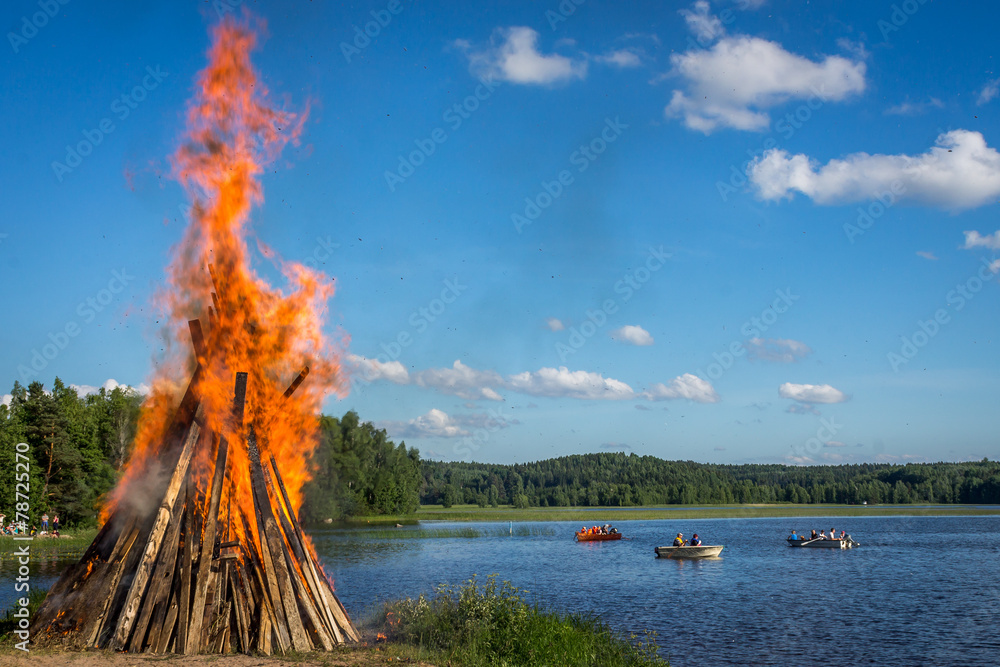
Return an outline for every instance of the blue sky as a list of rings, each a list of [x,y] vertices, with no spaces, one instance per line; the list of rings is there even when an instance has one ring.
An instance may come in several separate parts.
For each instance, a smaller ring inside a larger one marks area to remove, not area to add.
[[[0,363],[6,382],[62,379],[86,390],[109,382],[143,386],[162,348],[159,325],[149,303],[184,227],[184,193],[168,174],[196,74],[204,65],[211,24],[245,7],[266,20],[269,34],[253,59],[273,98],[292,110],[310,107],[300,146],[289,147],[263,178],[265,203],[253,213],[252,234],[286,258],[316,265],[337,279],[330,335],[347,338],[352,392],[324,406],[333,415],[352,409],[433,458],[514,462],[583,452],[622,451],[695,461],[817,463],[980,459],[1000,454],[993,415],[1000,390],[997,197],[1000,193],[1000,79],[993,60],[996,11],[969,2],[818,3],[748,0],[682,3],[510,2],[477,5],[401,1],[362,3],[288,2],[84,3],[38,0],[3,5],[1,173],[5,206],[0,228],[0,279],[4,284]],[[257,256],[256,269],[280,284],[273,265]]]

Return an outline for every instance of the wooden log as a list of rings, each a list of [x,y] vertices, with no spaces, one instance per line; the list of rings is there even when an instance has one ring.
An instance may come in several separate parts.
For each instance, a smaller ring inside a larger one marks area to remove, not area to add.
[[[251,481],[256,508],[262,520],[261,526],[264,539],[261,540],[262,548],[265,543],[272,559],[273,570],[277,580],[286,621],[293,646],[298,651],[307,651],[312,648],[305,631],[294,596],[290,576],[283,556],[284,544],[278,531],[267,490],[252,424],[248,435]]]
[[[212,562],[212,553],[214,549],[222,487],[225,476],[228,459],[228,440],[224,435],[219,438],[219,444],[202,542],[197,577],[197,585],[192,605],[192,612],[186,646],[184,652],[190,654],[198,652],[204,614],[204,609]],[[242,426],[248,376],[246,372],[238,372],[236,376],[231,428],[237,432]]]
[[[175,644],[179,652],[183,652],[187,641],[190,613],[190,592],[194,568],[194,561],[198,552],[197,542],[200,537],[200,532],[195,511],[196,495],[192,485],[189,489],[186,501],[186,511],[184,547],[180,565],[181,584],[178,601],[178,615],[177,638]]]
[[[171,519],[174,515],[175,503],[182,485],[186,478],[188,468],[200,430],[197,423],[193,421],[176,467],[171,477],[148,538],[139,566],[135,573],[126,599],[124,608],[120,616],[112,645],[113,650],[122,650],[126,647],[151,575],[155,566],[163,540]]]
[[[283,395],[283,399],[288,399],[297,389],[306,378],[309,372],[309,367],[305,366],[285,391]]]
[[[161,625],[151,629],[149,645],[152,652],[157,653],[165,653],[170,646],[179,613],[179,599],[181,580],[181,568],[177,567],[165,616]],[[155,630],[156,636],[152,636]]]
[[[176,559],[184,513],[184,503],[178,499],[186,496],[186,478],[174,501],[170,514],[170,526],[150,578],[149,589],[146,595],[129,644],[129,652],[140,652],[144,647],[144,639],[150,622],[157,628],[161,625],[166,613],[166,604],[176,572]],[[151,638],[147,645],[155,643],[155,639]],[[154,619],[154,609],[157,615]]]
[[[281,601],[272,567],[264,565],[263,556],[266,546],[260,535],[254,540],[246,518],[241,512],[240,517],[243,523],[248,539],[247,549],[250,555],[248,564],[259,592],[259,599],[261,637],[266,637],[265,641],[258,638],[259,645],[266,641],[268,655],[271,655],[271,641],[269,633],[273,630],[275,634],[275,641],[281,654],[286,653],[292,645],[290,636],[285,626],[278,619],[279,614],[283,617],[284,613],[281,605]],[[264,630],[264,618],[268,619],[267,631]],[[256,544],[260,544],[260,556],[255,548]]]
[[[292,532],[286,531],[307,576],[307,580],[314,594],[317,598],[321,609],[326,616],[337,643],[343,643],[344,639],[338,625],[342,625],[349,637],[352,633],[355,641],[359,640],[356,630],[345,611],[342,615],[335,613],[328,600],[327,596],[321,589],[330,587],[324,576],[320,577],[313,562],[312,555],[306,544],[303,532],[292,507],[275,459],[272,454],[269,460],[272,469],[285,507],[287,511],[288,520],[292,526]]]
[[[314,593],[308,581],[307,566],[307,556],[279,500],[275,508],[286,540],[291,547],[291,552],[285,551],[288,569],[290,573],[295,596],[311,625],[321,645],[327,651],[332,650],[334,643],[330,635],[334,633],[335,623],[331,625],[321,610],[321,602],[326,600],[318,590]],[[264,469],[266,486],[270,492],[275,485],[271,483],[269,470]],[[337,643],[342,643],[342,637],[337,637]],[[275,462],[271,456],[272,467]]]

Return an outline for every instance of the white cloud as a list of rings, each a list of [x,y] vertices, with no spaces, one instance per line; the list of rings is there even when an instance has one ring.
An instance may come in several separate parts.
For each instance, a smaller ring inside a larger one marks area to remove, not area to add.
[[[1000,78],[988,81],[980,91],[977,101],[977,105],[982,105],[989,102],[1000,94]]]
[[[628,49],[619,49],[595,58],[600,62],[613,65],[622,68],[639,67],[642,63],[641,59],[635,51]]]
[[[10,406],[12,402],[12,394],[5,394],[0,401],[0,405]]]
[[[558,319],[553,317],[546,320],[546,325],[551,331],[556,332],[561,331],[565,329],[565,325]]]
[[[611,338],[629,344],[639,346],[648,346],[653,345],[654,340],[650,333],[638,325],[626,325],[610,332]]]
[[[121,384],[112,378],[105,381],[101,386],[97,387],[90,385],[82,385],[70,384],[69,387],[75,389],[78,395],[83,396],[99,393],[101,389],[111,392],[120,387],[124,390],[131,390],[141,395],[149,394],[150,388],[146,383],[141,383],[136,387]]]
[[[378,428],[383,428],[392,436],[398,438],[426,438],[430,437],[445,438],[469,436],[469,431],[463,428],[446,413],[435,408],[425,414],[409,421],[385,421],[377,424]]]
[[[938,258],[933,252],[927,251],[916,251],[916,255],[926,259],[934,261],[938,260]]]
[[[710,382],[690,373],[685,374],[673,379],[668,384],[658,383],[653,385],[650,389],[643,393],[643,397],[654,401],[678,399],[682,398],[701,403],[718,403],[720,399]]]
[[[600,374],[586,371],[569,371],[566,367],[552,368],[543,368],[534,372],[525,372],[510,376],[506,384],[512,390],[535,396],[566,397],[593,400],[617,400],[633,398],[634,392],[629,385],[615,379],[605,378]]]
[[[984,247],[990,249],[1000,249],[1000,230],[988,235],[983,236],[977,231],[964,231],[965,238],[964,249],[972,249],[976,247]]]
[[[938,98],[931,97],[925,102],[911,102],[907,100],[900,104],[890,107],[883,112],[887,115],[897,115],[912,116],[922,114],[931,109],[944,107],[944,103]]]
[[[724,34],[725,30],[719,18],[710,14],[710,6],[708,0],[699,0],[693,4],[694,10],[681,9],[678,13],[684,17],[689,29],[700,41],[713,41]]]
[[[524,372],[504,377],[494,371],[476,370],[456,360],[451,368],[429,369],[406,375],[389,373],[389,364],[373,364],[374,372],[381,373],[375,379],[386,379],[401,384],[412,384],[469,400],[504,400],[497,390],[512,391],[533,396],[590,400],[626,400],[642,398],[655,401],[685,398],[696,402],[714,403],[720,400],[711,384],[692,374],[685,374],[666,383],[658,383],[646,392],[636,393],[627,383],[611,378],[606,378],[599,373],[580,370],[571,372],[567,367],[551,368],[545,367],[533,372]],[[352,362],[357,364],[371,361],[360,357]],[[538,407],[532,403],[527,407]]]
[[[857,153],[819,165],[804,154],[789,155],[785,150],[771,149],[753,162],[749,179],[757,188],[762,199],[769,200],[791,199],[796,191],[805,194],[818,204],[833,205],[888,196],[894,201],[904,200],[956,210],[978,207],[993,202],[1000,194],[1000,153],[987,145],[982,133],[964,130],[955,130],[938,136],[935,147],[918,156]]]
[[[758,131],[767,129],[770,123],[769,108],[790,100],[815,98],[822,101],[838,101],[865,90],[865,62],[837,56],[826,56],[819,63],[786,51],[777,43],[750,36],[725,37],[707,50],[698,49],[671,56],[674,73],[684,79],[686,90],[675,90],[665,112],[668,117],[681,117],[687,127],[708,134],[721,127]]]
[[[758,337],[749,340],[745,343],[750,359],[786,363],[791,363],[808,356],[812,351],[805,343],[789,339],[766,339]]]
[[[455,395],[468,400],[477,400],[484,399],[498,401],[504,400],[492,387],[503,385],[503,379],[499,374],[493,371],[480,371],[462,364],[460,360],[456,360],[453,364],[452,368],[423,370],[414,375],[414,383],[420,386],[435,389],[443,393]]]
[[[786,408],[786,412],[793,414],[803,414],[820,415],[820,412],[816,408],[811,405],[793,403]]]
[[[476,75],[522,84],[548,85],[587,77],[587,61],[573,59],[557,54],[542,54],[537,50],[538,32],[528,27],[516,26],[495,30],[488,47],[480,51],[473,51],[466,42],[456,42],[457,46],[466,50],[472,72]]]
[[[404,385],[409,383],[410,378],[407,369],[398,361],[382,362],[376,359],[369,359],[365,357],[352,354],[348,356],[348,361],[365,380],[370,382],[381,379],[387,380],[396,384]]]
[[[377,426],[384,429],[392,436],[398,438],[442,438],[465,437],[472,435],[471,429],[484,428],[493,431],[519,424],[518,419],[508,419],[494,413],[474,413],[452,416],[435,408],[422,415],[409,421],[380,421]]]
[[[819,385],[784,383],[779,388],[779,396],[808,404],[822,403],[826,404],[846,402],[849,397],[842,392],[829,385]]]

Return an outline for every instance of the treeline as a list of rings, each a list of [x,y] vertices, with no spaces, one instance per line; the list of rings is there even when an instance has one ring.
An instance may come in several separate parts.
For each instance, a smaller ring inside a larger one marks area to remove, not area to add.
[[[300,517],[303,522],[313,523],[327,519],[340,519],[350,516],[385,514],[407,514],[415,512],[419,503],[419,492],[423,480],[419,452],[415,448],[407,449],[404,442],[397,445],[387,438],[385,430],[377,429],[369,422],[361,423],[356,412],[350,411],[340,419],[323,415],[320,421],[320,442],[312,458],[313,480],[305,485]]]
[[[320,440],[310,462],[313,479],[304,486],[300,520],[310,523],[353,516],[412,513],[421,504],[539,507],[566,506],[628,506],[670,504],[809,503],[876,504],[885,503],[1000,504],[1000,464],[986,460],[974,463],[882,464],[800,467],[777,465],[722,465],[663,460],[655,457],[607,453],[571,456],[516,465],[421,461],[418,450],[390,441],[385,431],[361,420],[352,410],[339,419],[323,415],[319,422]],[[18,502],[27,502],[29,522],[39,526],[42,513],[59,514],[62,526],[87,527],[95,524],[102,497],[115,486],[131,451],[143,397],[128,387],[82,396],[57,378],[49,392],[39,381],[25,387],[15,382],[9,405],[0,405],[0,511],[12,522]],[[16,444],[27,443],[27,452],[16,452]],[[28,488],[26,501],[15,496]]]
[[[135,390],[124,386],[84,396],[57,378],[49,392],[40,381],[25,387],[15,381],[9,405],[0,405],[0,512],[12,523],[19,504],[28,510],[29,523],[39,527],[42,514],[59,515],[62,527],[94,527],[103,497],[116,485],[131,452],[143,399]],[[326,416],[320,418],[320,441],[312,459],[313,480],[304,487],[300,519],[310,522],[359,515],[412,513],[417,508],[422,481],[419,451],[395,444],[369,422],[361,423],[356,413],[348,412],[342,419]],[[17,443],[28,444],[27,451],[17,452]],[[18,498],[16,494],[27,490],[27,498]]]
[[[620,506],[691,504],[793,503],[888,504],[926,503],[1000,504],[1000,463],[989,461],[962,463],[859,464],[797,467],[774,464],[724,465],[665,460],[650,456],[605,453],[568,456],[530,463],[509,465],[424,461],[423,468],[424,481],[421,504],[477,504],[481,506],[512,505],[517,507]]]
[[[62,527],[87,527],[96,524],[98,500],[115,485],[133,442],[142,396],[130,388],[119,387],[83,397],[57,378],[50,393],[40,382],[33,382],[26,388],[15,381],[9,405],[0,405],[0,510],[12,523],[19,508],[28,510],[29,523],[39,527],[41,514],[59,515]],[[17,452],[17,443],[27,443],[27,452]],[[16,496],[27,491],[27,498]]]

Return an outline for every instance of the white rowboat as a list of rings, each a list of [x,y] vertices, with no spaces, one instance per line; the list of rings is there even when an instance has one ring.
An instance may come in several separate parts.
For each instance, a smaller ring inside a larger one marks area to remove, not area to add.
[[[668,546],[655,547],[654,552],[658,558],[701,558],[718,556],[724,548],[722,545],[705,545],[703,546],[682,546],[680,547]]]

